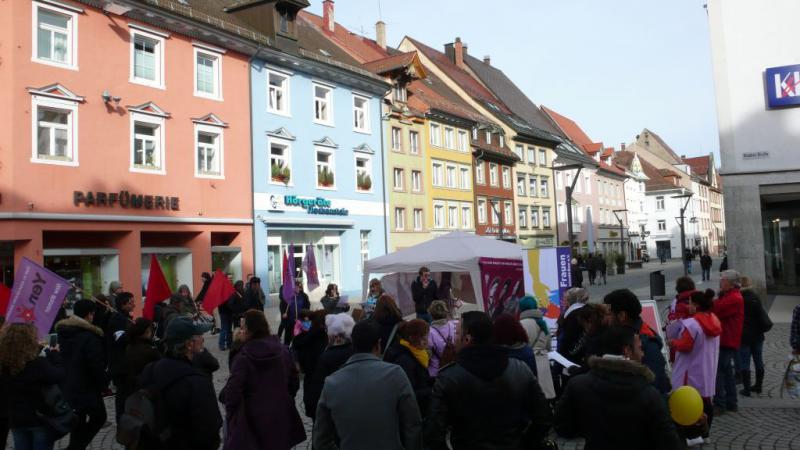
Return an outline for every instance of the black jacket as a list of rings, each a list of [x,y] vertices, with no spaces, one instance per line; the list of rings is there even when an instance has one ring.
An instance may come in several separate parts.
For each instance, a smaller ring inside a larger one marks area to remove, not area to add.
[[[584,353],[583,345],[585,332],[578,320],[578,314],[579,308],[571,311],[569,315],[563,319],[559,327],[557,345],[557,351],[566,358],[576,364],[582,364],[582,360]]]
[[[260,289],[257,291],[252,288],[248,288],[244,294],[244,298],[247,310],[252,309],[263,310],[265,305],[263,300],[261,297],[261,293]]]
[[[305,380],[308,380],[316,367],[319,358],[327,346],[328,342],[327,334],[324,328],[313,329],[295,336],[292,342],[291,346],[295,354],[296,359],[301,371],[305,374],[304,385],[305,387]]]
[[[685,449],[685,440],[680,439],[663,398],[652,385],[654,374],[642,364],[627,360],[594,357],[589,360],[590,372],[573,378],[567,385],[556,408],[555,429],[560,436],[567,438],[582,437],[586,439],[585,450],[608,449],[630,450],[651,449]]]
[[[412,290],[412,297],[415,304],[415,313],[427,313],[430,305],[436,298],[438,290],[436,282],[434,280],[430,279],[427,287],[423,287],[422,283],[419,277],[412,282],[411,288]]]
[[[44,407],[41,391],[45,386],[60,383],[64,380],[65,374],[58,352],[47,352],[46,358],[39,357],[27,363],[22,371],[13,376],[3,371],[0,382],[6,395],[8,419],[10,428],[36,427],[42,425],[37,418],[36,412]]]
[[[744,300],[744,318],[742,330],[741,344],[751,346],[764,341],[764,333],[772,328],[772,323],[767,314],[757,294],[751,289],[742,289],[741,293]]]
[[[104,348],[105,344],[102,330],[82,319],[74,316],[57,323],[56,328],[61,354],[64,360],[66,377],[61,386],[65,399],[76,409],[95,405],[102,400],[102,391],[108,387],[108,381]]]
[[[221,366],[219,362],[207,348],[204,348],[202,352],[196,355],[192,361],[192,365],[202,373],[210,377],[218,370],[219,370]]]
[[[239,325],[239,320],[244,314],[248,309],[248,305],[244,297],[244,295],[237,292],[234,292],[225,303],[225,304],[230,312],[233,323],[234,328],[237,328]]]
[[[217,450],[220,445],[220,432],[222,421],[211,377],[206,376],[193,366],[187,359],[170,356],[148,365],[142,375],[142,386],[147,388],[154,387],[161,390],[164,397],[163,404],[167,411],[165,415],[168,419],[171,433],[165,447],[174,450]]]
[[[160,359],[161,355],[156,349],[152,340],[138,338],[128,343],[123,360],[124,381],[123,385],[117,395],[129,396],[136,390],[139,385],[140,377],[145,367],[150,363]]]
[[[409,349],[399,343],[399,339],[387,349],[384,358],[385,361],[399,365],[406,374],[413,388],[422,416],[426,418],[428,410],[433,383],[433,379],[430,376],[427,368],[422,365],[414,356]]]
[[[704,269],[710,270],[713,264],[712,259],[709,255],[705,255],[705,254],[700,257],[701,268]]]
[[[525,363],[508,357],[505,348],[491,345],[480,345],[464,348],[458,353],[456,363],[443,368],[440,372],[432,390],[428,419],[425,428],[425,441],[431,450],[442,450],[447,448],[445,441],[447,430],[451,429],[450,441],[454,450],[470,449],[517,450],[523,447],[523,440],[529,443],[542,441],[549,429],[552,419],[551,411],[537,380]]]
[[[115,379],[124,376],[124,359],[127,343],[127,338],[125,333],[132,320],[130,316],[121,312],[115,312],[110,317],[104,330],[106,341],[106,348],[109,362],[109,366],[111,377]]]
[[[328,347],[320,356],[315,369],[311,375],[307,373],[305,377],[310,380],[307,384],[304,379],[304,385],[303,400],[307,417],[314,418],[324,384],[325,378],[337,371],[354,353],[351,343],[339,345]]]
[[[640,319],[635,325],[639,333],[643,354],[642,364],[648,367],[655,376],[653,386],[663,395],[667,395],[672,389],[670,377],[666,374],[666,360],[662,351],[663,347],[663,342],[657,332],[644,323]]]
[[[389,340],[391,336],[393,341],[399,340],[397,333],[392,338],[392,332],[397,324],[402,321],[402,317],[392,316],[390,315],[385,317],[380,320],[376,320],[381,327],[381,350],[382,352],[386,351],[386,347],[390,344]]]

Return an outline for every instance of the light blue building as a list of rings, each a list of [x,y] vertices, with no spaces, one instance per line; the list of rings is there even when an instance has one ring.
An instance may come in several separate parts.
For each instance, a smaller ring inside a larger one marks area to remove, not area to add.
[[[310,293],[311,300],[320,299],[328,283],[338,283],[341,293],[355,297],[360,295],[363,261],[385,253],[387,246],[386,200],[382,140],[381,101],[391,86],[367,72],[355,67],[357,63],[332,45],[328,46],[322,34],[299,21],[287,25],[288,34],[297,38],[296,45],[284,34],[283,51],[268,49],[259,51],[251,62],[251,86],[254,210],[254,250],[256,275],[262,279],[263,289],[275,299],[281,284],[283,256],[291,244],[295,246],[293,255],[298,277],[306,246],[311,245],[314,249],[321,287]]]

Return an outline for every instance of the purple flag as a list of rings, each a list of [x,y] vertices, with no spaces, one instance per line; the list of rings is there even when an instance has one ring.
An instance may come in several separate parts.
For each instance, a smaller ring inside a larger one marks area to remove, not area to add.
[[[284,252],[283,262],[282,283],[283,281],[282,291],[283,299],[287,304],[293,301],[295,295],[294,276],[295,272],[294,259],[294,249],[293,245],[289,245],[288,250],[288,257],[286,252]]]
[[[307,285],[310,292],[320,286],[318,275],[317,267],[315,259],[315,256],[312,245],[307,245],[306,252],[302,265],[303,270],[306,274]]]
[[[8,323],[32,323],[36,326],[39,339],[43,341],[49,332],[70,286],[68,282],[51,271],[46,269],[26,258],[22,258],[20,266],[15,275],[15,280],[11,294],[8,310],[5,315]]]

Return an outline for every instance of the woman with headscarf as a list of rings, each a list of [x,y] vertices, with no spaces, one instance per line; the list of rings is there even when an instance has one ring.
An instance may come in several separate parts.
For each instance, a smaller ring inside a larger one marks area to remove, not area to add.
[[[538,375],[537,377],[541,388],[547,399],[551,400],[555,398],[555,391],[549,361],[548,354],[551,350],[551,337],[547,323],[544,320],[544,316],[542,310],[538,308],[537,300],[531,296],[524,296],[519,304],[520,310],[520,323],[525,331],[528,338],[528,343],[533,351]]]

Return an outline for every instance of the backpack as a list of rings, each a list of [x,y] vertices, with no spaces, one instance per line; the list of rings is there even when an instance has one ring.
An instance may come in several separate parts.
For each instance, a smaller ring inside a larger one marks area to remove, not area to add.
[[[439,354],[436,350],[435,346],[433,347],[433,351],[439,359],[439,367],[440,369],[449,364],[455,362],[457,353],[455,345],[452,340],[452,336],[445,337],[437,328],[432,326],[431,328],[440,336],[445,343],[443,351]]]
[[[171,435],[171,430],[163,394],[170,386],[189,375],[189,373],[173,380],[161,389],[153,387],[139,389],[126,399],[124,411],[120,417],[117,428],[116,437],[117,442],[123,445],[129,450],[152,450],[167,449],[166,444]]]
[[[41,393],[43,401],[43,407],[41,411],[36,411],[37,418],[40,420],[53,436],[57,440],[71,432],[78,425],[78,417],[64,397],[59,385],[53,384],[42,388]]]

